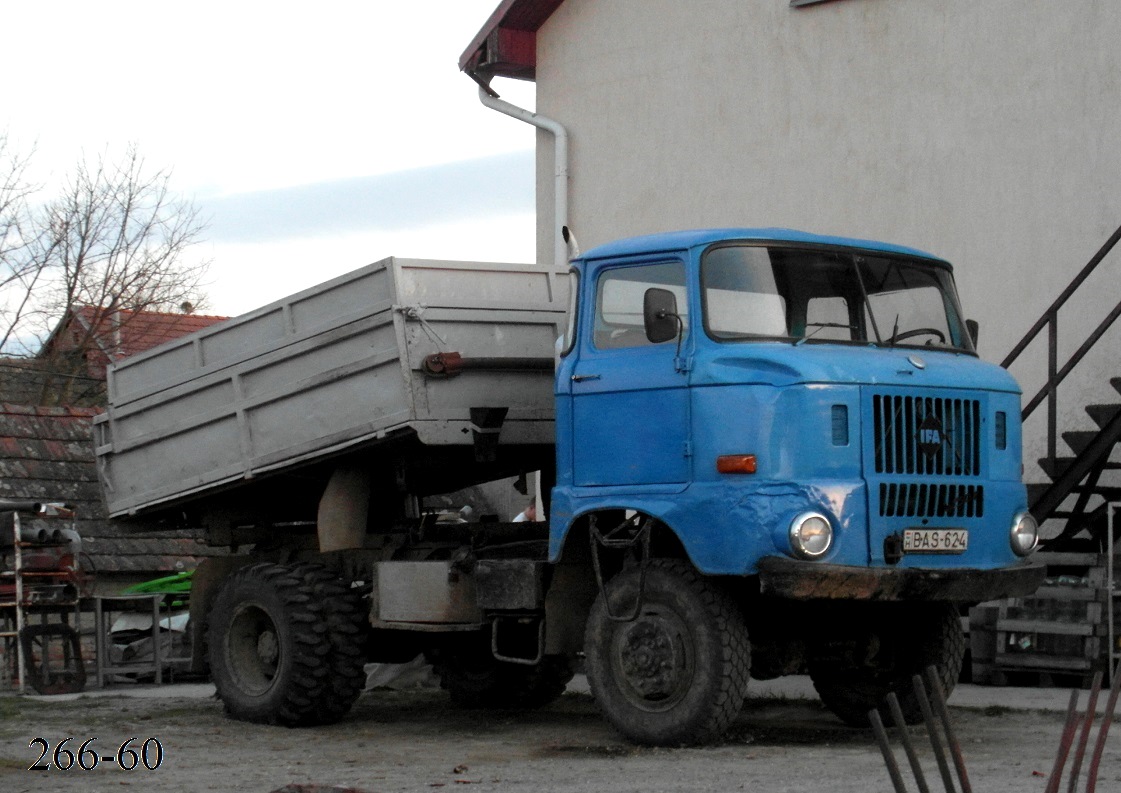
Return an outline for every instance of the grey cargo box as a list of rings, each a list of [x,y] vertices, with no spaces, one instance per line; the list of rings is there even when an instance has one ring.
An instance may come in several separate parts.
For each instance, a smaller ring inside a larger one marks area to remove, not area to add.
[[[501,444],[553,444],[553,358],[556,339],[563,333],[568,292],[567,275],[557,268],[508,264],[429,261],[389,258],[165,345],[121,361],[109,368],[109,409],[94,422],[99,477],[111,516],[139,513],[265,473],[298,465],[400,432],[414,432],[423,444],[469,445],[479,429],[471,410],[506,408],[498,439]],[[485,365],[440,378],[423,371],[427,355],[452,352]]]

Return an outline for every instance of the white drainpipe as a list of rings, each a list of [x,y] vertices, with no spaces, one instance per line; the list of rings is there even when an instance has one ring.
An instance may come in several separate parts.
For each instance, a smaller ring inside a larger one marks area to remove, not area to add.
[[[554,227],[554,263],[559,267],[564,267],[568,261],[568,249],[562,231],[568,224],[568,155],[567,132],[559,122],[517,106],[503,100],[480,84],[479,92],[480,100],[487,107],[547,131],[553,135],[555,144],[554,162],[555,166],[554,185],[555,220]]]

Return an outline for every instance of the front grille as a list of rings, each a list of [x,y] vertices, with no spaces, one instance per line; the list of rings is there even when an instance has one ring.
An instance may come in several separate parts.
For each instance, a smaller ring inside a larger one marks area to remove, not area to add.
[[[965,518],[982,517],[984,513],[984,488],[979,485],[911,483],[881,483],[879,487],[879,515],[886,517],[906,517]]]
[[[981,476],[981,437],[980,401],[971,399],[873,394],[874,467],[877,474]]]

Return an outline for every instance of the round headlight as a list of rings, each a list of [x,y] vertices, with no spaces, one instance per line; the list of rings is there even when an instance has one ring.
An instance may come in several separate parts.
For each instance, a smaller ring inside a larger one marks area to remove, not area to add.
[[[1013,552],[1020,556],[1026,556],[1035,550],[1038,543],[1039,535],[1038,523],[1030,513],[1025,511],[1017,514],[1013,520],[1010,535],[1010,542]]]
[[[796,556],[806,559],[817,559],[824,555],[831,547],[833,536],[833,531],[829,520],[820,513],[812,512],[807,512],[799,515],[791,522],[789,533],[789,538],[792,551]]]

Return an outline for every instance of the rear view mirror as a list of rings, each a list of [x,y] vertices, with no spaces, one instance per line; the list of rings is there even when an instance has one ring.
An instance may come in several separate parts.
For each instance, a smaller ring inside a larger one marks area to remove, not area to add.
[[[967,319],[965,322],[967,330],[971,339],[974,349],[977,346],[979,333],[979,325],[977,321],[973,319]]]
[[[645,332],[648,340],[654,345],[671,340],[677,337],[681,323],[677,310],[676,299],[674,293],[668,290],[657,288],[649,288],[644,292],[643,308]]]

